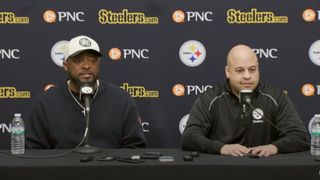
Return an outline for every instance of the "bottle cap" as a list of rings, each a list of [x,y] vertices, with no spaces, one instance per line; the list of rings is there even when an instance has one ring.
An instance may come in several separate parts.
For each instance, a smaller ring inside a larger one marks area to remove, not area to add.
[[[315,114],[314,117],[319,118],[320,118],[320,114]]]
[[[14,116],[17,117],[21,117],[21,113],[14,113]]]

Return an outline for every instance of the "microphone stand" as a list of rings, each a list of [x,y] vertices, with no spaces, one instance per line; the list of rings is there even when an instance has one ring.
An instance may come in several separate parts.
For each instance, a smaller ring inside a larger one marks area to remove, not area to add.
[[[89,131],[90,113],[90,108],[86,108],[85,110],[84,108],[84,115],[85,113],[84,119],[85,117],[86,126],[84,138],[83,145],[82,145],[73,152],[79,153],[86,154],[92,154],[101,152],[101,149],[90,145],[89,142],[88,138],[89,136]],[[88,101],[89,101],[84,103],[91,103],[89,97],[84,99]]]
[[[250,132],[251,130],[251,121],[249,108],[247,106],[251,105],[251,98],[253,91],[251,90],[241,90],[239,94],[239,101],[242,105],[243,113],[242,111],[241,119],[242,119],[244,124],[247,129],[245,133],[245,136],[247,140],[246,144],[247,146],[251,146]]]

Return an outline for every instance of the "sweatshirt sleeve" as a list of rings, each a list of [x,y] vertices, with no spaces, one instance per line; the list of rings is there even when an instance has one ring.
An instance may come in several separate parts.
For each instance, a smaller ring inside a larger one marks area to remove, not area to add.
[[[29,149],[47,149],[52,148],[49,143],[48,127],[44,109],[39,99],[36,98],[33,102],[30,109],[29,115],[26,121],[26,148]]]
[[[124,116],[123,133],[121,141],[122,141],[122,148],[145,148],[146,144],[145,136],[144,135],[142,129],[141,121],[138,113],[137,108],[135,103],[131,97],[128,97],[127,100],[126,107],[124,111]]]
[[[209,107],[210,105],[210,100],[209,93],[205,93],[197,98],[191,110],[189,118],[185,129],[182,136],[182,149],[192,151],[199,151],[203,152],[208,153],[220,154],[220,150],[224,144],[220,141],[207,138],[207,135],[210,130],[213,123],[214,123],[214,119],[210,115]]]
[[[272,143],[273,144],[278,148],[278,153],[285,153],[301,151],[307,150],[309,148],[308,143],[308,134],[302,120],[301,119],[295,109],[294,105],[286,94],[282,94],[280,97],[278,108],[277,117],[277,125],[280,129],[284,131],[285,132],[278,131],[279,135],[280,138]]]

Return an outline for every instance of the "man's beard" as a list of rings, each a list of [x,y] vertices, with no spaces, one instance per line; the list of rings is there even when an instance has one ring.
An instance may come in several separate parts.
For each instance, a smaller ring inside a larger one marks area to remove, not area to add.
[[[81,81],[79,78],[76,78],[69,75],[70,81],[79,89],[81,85],[86,84],[92,87],[95,87],[98,75],[97,78],[95,75],[92,80]]]

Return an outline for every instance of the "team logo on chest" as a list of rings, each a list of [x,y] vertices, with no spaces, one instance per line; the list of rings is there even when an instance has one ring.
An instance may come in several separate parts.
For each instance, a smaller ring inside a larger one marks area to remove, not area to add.
[[[253,118],[252,122],[255,123],[263,123],[263,118],[264,114],[263,110],[259,108],[255,108],[252,112],[252,116]]]

